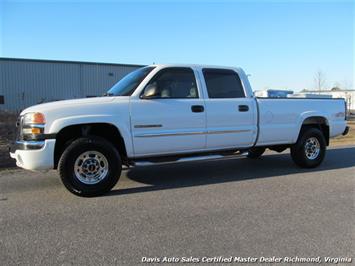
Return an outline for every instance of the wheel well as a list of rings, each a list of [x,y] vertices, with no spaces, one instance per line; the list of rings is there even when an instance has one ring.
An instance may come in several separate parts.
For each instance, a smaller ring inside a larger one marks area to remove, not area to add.
[[[325,138],[327,146],[328,144],[329,146],[329,125],[327,119],[323,117],[319,116],[315,116],[313,117],[309,117],[307,118],[303,121],[300,133],[304,131],[305,129],[313,127],[318,129],[321,130]]]
[[[127,154],[125,146],[124,141],[117,127],[111,124],[103,123],[94,123],[90,124],[84,124],[68,126],[60,130],[56,135],[56,140],[54,154],[54,167],[56,168],[58,164],[60,158],[66,147],[70,145],[75,139],[92,135],[101,137],[107,140],[113,144],[119,152],[120,156],[122,157],[122,161],[125,161],[127,157]]]

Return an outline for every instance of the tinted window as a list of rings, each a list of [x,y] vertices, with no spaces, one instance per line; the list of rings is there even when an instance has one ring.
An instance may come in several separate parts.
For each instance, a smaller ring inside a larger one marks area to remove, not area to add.
[[[198,92],[195,78],[193,70],[190,68],[167,68],[160,71],[147,85],[148,86],[151,84],[155,83],[157,90],[157,94],[158,98],[198,98]]]
[[[203,69],[203,73],[207,88],[209,98],[240,98],[245,97],[244,91],[239,77],[236,72],[231,70],[217,69]]]
[[[140,68],[130,73],[124,77],[113,86],[107,93],[107,95],[122,96],[131,96],[131,95],[143,80],[154,68],[149,66],[147,67]]]

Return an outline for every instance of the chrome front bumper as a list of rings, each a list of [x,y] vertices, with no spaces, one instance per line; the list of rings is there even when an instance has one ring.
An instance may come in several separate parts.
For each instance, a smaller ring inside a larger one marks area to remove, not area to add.
[[[45,145],[45,141],[15,141],[11,146],[10,144],[9,151],[11,153],[15,153],[17,149],[18,150],[33,150],[40,149]]]
[[[19,167],[30,170],[48,170],[53,169],[54,165],[54,159],[55,139],[49,139],[42,141],[16,141],[10,148],[10,157],[16,159],[16,165]]]

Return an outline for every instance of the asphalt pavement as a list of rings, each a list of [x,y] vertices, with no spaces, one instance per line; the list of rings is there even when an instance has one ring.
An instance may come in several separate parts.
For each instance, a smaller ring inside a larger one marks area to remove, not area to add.
[[[355,257],[355,226],[354,198],[355,186],[355,146],[329,149],[324,163],[316,169],[301,169],[293,164],[287,152],[282,154],[270,153],[257,160],[243,158],[142,167],[125,170],[118,184],[110,194],[95,198],[80,198],[69,193],[62,184],[56,172],[38,173],[16,169],[0,170],[0,265],[138,265],[144,260],[158,261],[166,257],[174,259],[197,259],[219,257],[322,257]]]

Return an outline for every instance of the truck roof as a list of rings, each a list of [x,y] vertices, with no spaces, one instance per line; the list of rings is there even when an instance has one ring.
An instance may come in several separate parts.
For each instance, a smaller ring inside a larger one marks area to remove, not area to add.
[[[149,66],[162,67],[183,67],[200,68],[209,68],[226,69],[231,69],[239,71],[242,71],[242,68],[238,67],[228,66],[210,65],[196,64],[153,64]]]

